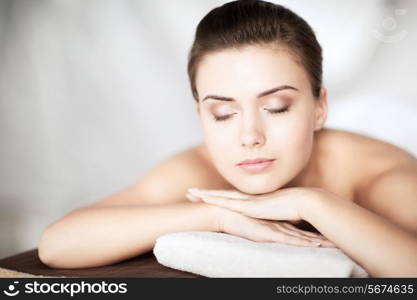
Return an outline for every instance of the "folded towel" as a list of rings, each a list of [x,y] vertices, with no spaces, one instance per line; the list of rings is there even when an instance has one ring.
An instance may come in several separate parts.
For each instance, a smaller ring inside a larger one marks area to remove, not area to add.
[[[208,277],[368,277],[367,272],[346,255],[338,248],[322,248],[295,246],[273,242],[256,242],[236,236],[217,232],[178,232],[161,235],[157,239],[153,251],[158,263],[171,268],[202,275]]]

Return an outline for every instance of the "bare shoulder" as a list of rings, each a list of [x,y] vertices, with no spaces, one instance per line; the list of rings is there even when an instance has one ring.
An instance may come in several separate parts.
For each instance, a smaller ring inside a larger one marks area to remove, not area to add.
[[[386,141],[357,133],[343,130],[331,129],[327,129],[322,140],[326,140],[325,144],[333,149],[339,161],[343,161],[343,165],[348,169],[352,177],[351,179],[354,183],[354,187],[357,192],[364,189],[378,177],[392,170],[415,170],[417,173],[417,160],[415,156],[403,149]]]
[[[189,187],[194,187],[214,189],[222,189],[228,187],[228,183],[221,177],[212,165],[206,154],[204,146],[201,144],[178,152],[162,160],[135,182],[123,189],[113,194],[90,205],[91,206],[128,205],[147,204],[163,204],[183,202],[188,201],[185,197],[186,192]]]
[[[367,167],[370,172],[380,172],[398,165],[408,164],[416,162],[416,158],[412,154],[401,148],[391,143],[376,138],[361,134],[343,130],[335,129],[327,129],[326,134],[329,140],[331,139],[333,145],[338,148],[339,151],[352,159],[349,163],[354,163],[357,165],[360,163]]]
[[[355,192],[356,203],[412,232],[417,232],[417,160],[415,156],[408,152],[390,143],[358,134],[343,132],[334,132],[341,140],[345,139],[349,140],[346,151],[351,151],[352,155],[347,155],[349,157],[349,163],[356,165],[356,173],[358,179]]]

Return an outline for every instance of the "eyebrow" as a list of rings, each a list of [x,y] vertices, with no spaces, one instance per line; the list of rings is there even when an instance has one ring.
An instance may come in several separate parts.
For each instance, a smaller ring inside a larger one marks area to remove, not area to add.
[[[257,95],[256,98],[260,98],[276,92],[289,89],[297,91],[299,91],[298,89],[292,86],[286,85],[281,85],[262,92]],[[208,95],[201,100],[201,102],[202,102],[208,99],[211,99],[223,101],[236,101],[234,98],[216,95]]]

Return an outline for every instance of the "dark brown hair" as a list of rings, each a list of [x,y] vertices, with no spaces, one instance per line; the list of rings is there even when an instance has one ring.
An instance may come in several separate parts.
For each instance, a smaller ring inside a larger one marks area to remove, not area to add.
[[[194,99],[198,102],[198,95],[195,82],[197,69],[200,62],[207,54],[220,50],[231,48],[236,48],[249,45],[277,45],[289,49],[299,63],[304,67],[308,74],[312,89],[312,94],[318,98],[322,84],[322,51],[313,31],[306,21],[290,10],[280,5],[265,1],[249,0],[240,0],[227,3],[212,10],[200,21],[196,29],[195,38],[188,56],[188,74]]]

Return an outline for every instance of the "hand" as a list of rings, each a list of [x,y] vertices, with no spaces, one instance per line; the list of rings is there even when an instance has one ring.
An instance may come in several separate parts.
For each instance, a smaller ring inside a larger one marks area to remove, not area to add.
[[[258,242],[281,242],[287,244],[299,246],[320,247],[336,247],[333,243],[328,240],[322,235],[317,233],[301,230],[287,222],[263,220],[250,217],[234,211],[226,209],[220,218],[219,231],[232,234]],[[205,190],[218,195],[220,194],[234,197],[234,199],[249,199],[249,195],[241,193],[237,191],[211,190]],[[187,194],[187,198],[191,201],[198,202],[209,199],[200,192],[198,196],[194,195],[197,193]],[[208,203],[210,201],[203,201]]]
[[[290,224],[288,222],[278,221],[263,220],[249,217],[235,212],[229,211],[221,217],[220,227],[220,231],[245,238],[257,242],[278,242],[290,245],[312,247],[336,247],[333,243],[326,239],[323,235],[316,233],[301,230]]]
[[[297,221],[303,220],[301,209],[310,201],[314,201],[319,189],[313,188],[295,188],[287,188],[278,190],[273,192],[260,195],[251,195],[240,192],[236,190],[214,190],[188,189],[187,198],[191,201],[197,202],[202,201],[206,203],[215,205],[232,210],[251,217],[262,219],[274,220]]]

